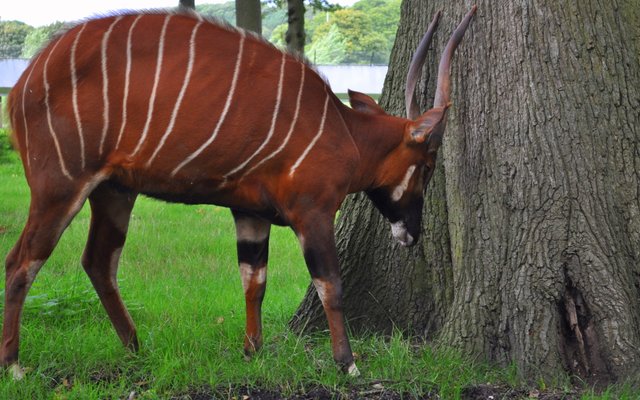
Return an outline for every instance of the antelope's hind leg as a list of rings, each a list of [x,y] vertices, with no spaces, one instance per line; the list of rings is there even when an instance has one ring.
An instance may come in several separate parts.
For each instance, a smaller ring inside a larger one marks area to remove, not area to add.
[[[60,236],[83,205],[87,196],[95,186],[96,182],[88,182],[82,186],[70,185],[68,181],[63,181],[60,185],[50,182],[32,182],[31,201],[28,219],[19,239],[6,258],[5,301],[2,340],[0,351],[0,367],[10,367],[15,378],[21,378],[23,373],[17,364],[19,349],[19,335],[21,314],[28,291],[40,269],[52,252],[59,240]]]
[[[120,255],[125,242],[130,216],[137,194],[118,188],[106,182],[96,188],[89,198],[92,213],[88,240],[82,258],[82,264],[94,287],[120,339],[125,347],[137,351],[139,347],[135,326],[122,300],[117,283],[117,272]]]
[[[249,356],[256,352],[262,345],[261,307],[265,292],[270,228],[270,223],[262,219],[248,215],[232,210],[236,227],[238,262],[245,296],[246,314],[246,327],[244,343],[244,349],[245,355]]]

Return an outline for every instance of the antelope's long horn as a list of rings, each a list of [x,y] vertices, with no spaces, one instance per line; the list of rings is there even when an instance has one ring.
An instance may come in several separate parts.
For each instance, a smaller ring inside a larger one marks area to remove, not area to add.
[[[436,92],[434,100],[434,108],[439,107],[446,107],[450,101],[450,64],[455,50],[461,41],[464,35],[472,17],[478,8],[475,4],[456,29],[449,40],[441,58],[438,71],[438,76]]]
[[[410,119],[415,119],[421,114],[417,103],[417,99],[415,93],[415,88],[418,80],[421,74],[422,67],[426,59],[426,54],[434,32],[438,24],[441,11],[438,11],[435,15],[413,56],[410,65],[407,76],[405,94],[405,101],[407,116]]]

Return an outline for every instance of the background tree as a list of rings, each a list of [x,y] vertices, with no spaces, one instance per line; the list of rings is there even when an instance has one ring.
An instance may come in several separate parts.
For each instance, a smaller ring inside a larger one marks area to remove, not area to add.
[[[361,0],[353,4],[352,8],[357,11],[361,11],[367,15],[371,22],[373,32],[377,33],[383,39],[384,47],[381,63],[388,64],[389,58],[397,31],[400,18],[400,10],[401,0]]]
[[[306,9],[304,5],[304,0],[287,0],[287,29],[285,35],[285,41],[287,49],[291,52],[300,55],[304,54],[305,38],[305,15]]]
[[[555,380],[565,371],[600,382],[637,377],[640,367],[640,175],[637,166],[640,162],[640,8],[637,0],[603,3],[592,0],[577,2],[546,0],[520,2],[479,0],[478,11],[454,59],[452,75],[453,103],[438,166],[425,198],[422,243],[408,250],[391,242],[388,227],[361,194],[344,203],[337,229],[338,246],[343,268],[345,313],[353,330],[391,331],[394,327],[461,349],[464,353],[504,365],[515,363],[524,378]],[[436,9],[444,11],[419,91],[424,110],[434,92],[437,60],[448,36],[469,6],[445,0],[404,0],[402,17],[381,102],[388,111],[404,116],[404,81],[410,57]],[[292,324],[297,328],[321,325],[324,321],[315,293],[310,289]]]
[[[330,25],[328,32],[320,36],[317,40],[313,42],[307,54],[314,64],[334,65],[343,63],[348,57],[347,43],[344,37],[336,25]]]
[[[179,0],[179,7],[189,9],[195,10],[195,0]]]
[[[45,26],[35,28],[30,31],[25,38],[22,48],[22,52],[21,57],[26,58],[30,58],[34,56],[39,49],[43,47],[46,42],[52,37],[52,35],[59,31],[63,28],[64,24],[63,22],[56,22]]]
[[[236,10],[236,26],[244,28],[262,35],[262,21],[261,4],[260,0],[235,0]]]
[[[33,28],[31,26],[19,21],[0,21],[0,58],[19,58],[22,53],[22,47],[26,37]]]
[[[360,0],[350,8],[339,8],[327,5],[309,7],[305,14],[304,28],[305,36],[304,51],[312,61],[322,64],[350,63],[355,64],[387,64],[394,39],[399,20],[400,4],[399,0]],[[286,32],[291,28],[291,24],[284,24],[275,28],[269,37],[271,42],[286,47]]]
[[[313,40],[310,47],[310,55],[316,48],[318,43],[326,43],[328,34],[333,27],[340,35],[334,39],[343,45],[345,50],[344,58],[341,62],[348,63],[356,63],[364,61],[367,63],[382,63],[386,61],[385,58],[386,41],[382,33],[375,30],[371,19],[364,11],[352,9],[342,9],[334,12],[327,18],[326,22],[316,28],[314,32]],[[336,32],[333,32],[330,39],[336,36]]]

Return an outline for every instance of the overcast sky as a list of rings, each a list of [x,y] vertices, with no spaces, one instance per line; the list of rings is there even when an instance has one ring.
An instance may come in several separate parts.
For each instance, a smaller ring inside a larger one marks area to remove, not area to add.
[[[45,25],[57,21],[72,21],[121,9],[141,9],[175,7],[179,1],[175,0],[0,0],[0,20],[16,20],[24,22],[35,27]],[[200,1],[196,0],[196,4],[213,3],[221,3],[227,0],[214,0]],[[330,1],[345,5],[351,5],[355,0]]]

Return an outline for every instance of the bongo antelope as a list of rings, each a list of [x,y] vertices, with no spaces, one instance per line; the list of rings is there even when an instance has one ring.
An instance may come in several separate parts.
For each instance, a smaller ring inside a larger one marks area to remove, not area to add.
[[[388,115],[367,94],[349,92],[351,108],[343,105],[313,68],[294,56],[281,51],[256,36],[186,13],[147,12],[127,13],[86,21],[57,36],[34,58],[9,95],[10,118],[31,193],[29,216],[20,238],[6,258],[6,289],[0,363],[21,375],[18,360],[20,318],[25,298],[34,278],[51,253],[63,232],[88,198],[91,208],[91,224],[82,263],[122,343],[135,351],[139,346],[135,326],[120,296],[116,276],[120,254],[125,242],[131,211],[139,193],[172,202],[219,205],[230,208],[235,220],[239,264],[246,301],[246,332],[243,349],[249,355],[262,346],[261,305],[265,291],[269,234],[271,224],[290,226],[299,239],[309,271],[323,305],[329,324],[334,359],[346,373],[358,374],[343,321],[340,274],[334,239],[334,216],[347,194],[363,190],[392,225],[392,234],[402,245],[414,245],[420,232],[423,192],[433,171],[445,126],[450,93],[450,61],[476,9],[471,9],[446,45],[440,64],[434,107],[420,115],[413,92],[440,14],[436,14],[411,63],[406,92],[408,119]]]

